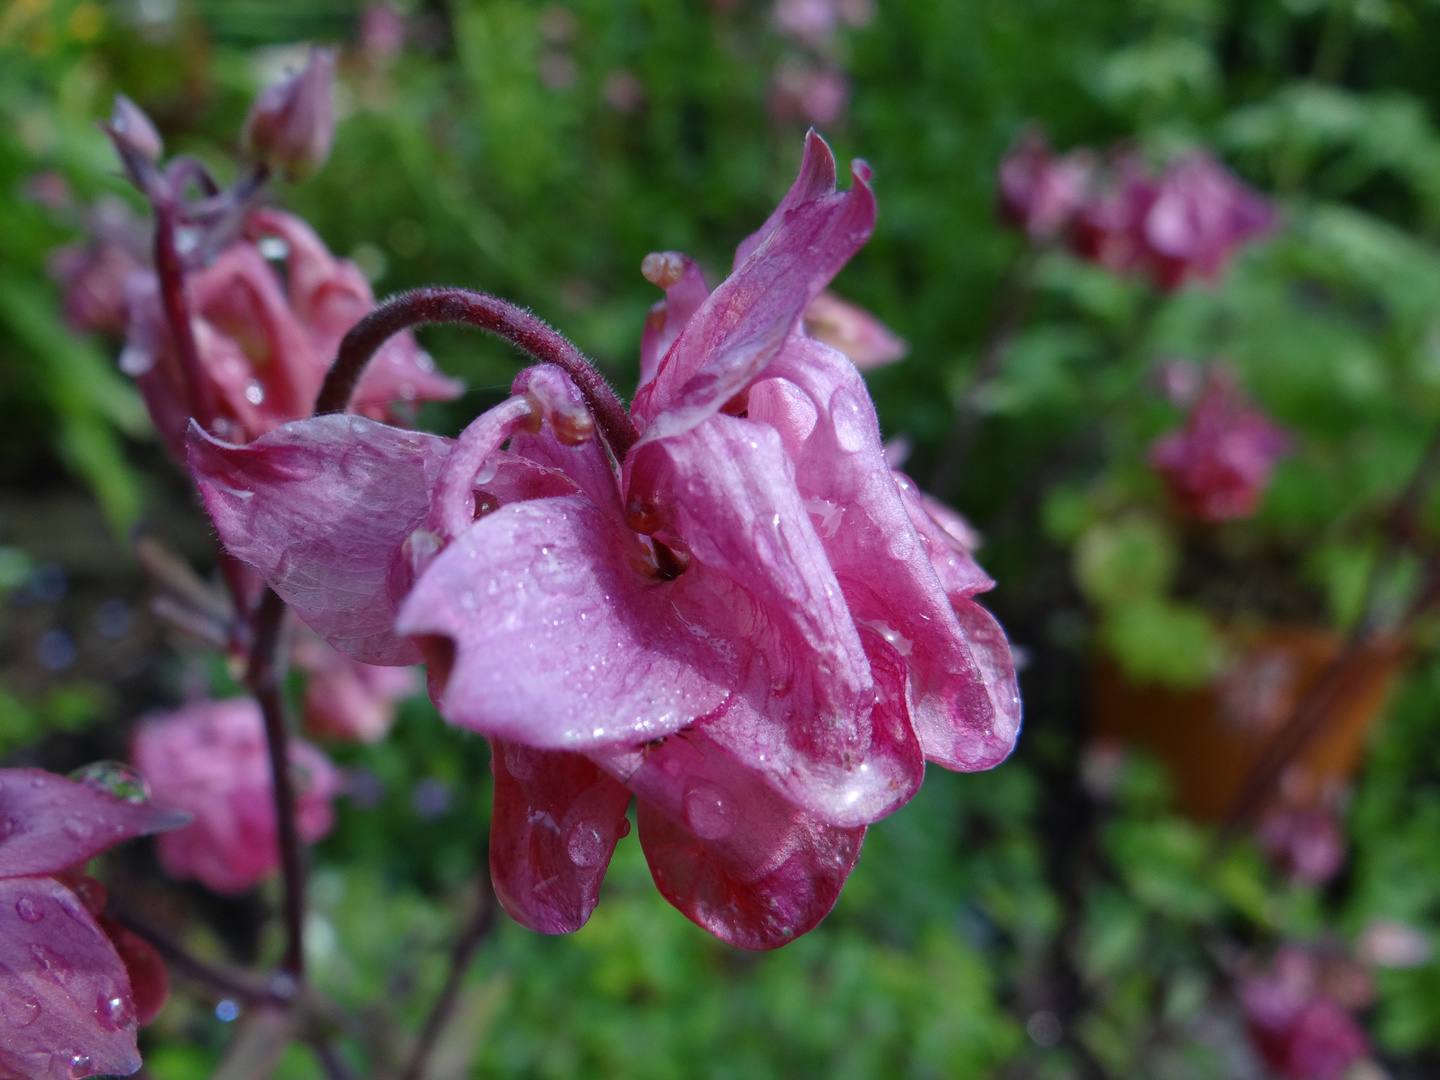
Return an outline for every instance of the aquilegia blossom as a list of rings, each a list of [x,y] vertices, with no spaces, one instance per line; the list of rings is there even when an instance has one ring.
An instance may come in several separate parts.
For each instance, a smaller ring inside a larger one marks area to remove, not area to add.
[[[1183,428],[1164,435],[1152,444],[1149,455],[1150,464],[1162,477],[1176,506],[1190,516],[1213,523],[1246,517],[1256,511],[1277,463],[1291,445],[1290,437],[1247,401],[1229,373],[1216,369],[1208,376],[1205,389],[1191,410]]]
[[[1252,1042],[1269,1067],[1286,1080],[1342,1080],[1352,1065],[1369,1054],[1369,1041],[1364,1031],[1338,999],[1325,988],[1319,960],[1299,947],[1287,946],[1278,954],[1270,971],[1242,978],[1239,990]]]
[[[131,751],[134,763],[152,783],[156,805],[187,811],[194,819],[191,824],[162,836],[157,844],[160,861],[167,873],[176,878],[195,878],[219,893],[238,893],[262,881],[279,866],[272,778],[261,709],[253,698],[238,698],[192,703],[144,721],[134,732]],[[340,789],[340,773],[320,751],[304,742],[290,741],[290,760],[297,777],[297,828],[302,838],[313,843],[329,831],[333,822],[330,800]]]
[[[414,668],[364,664],[340,652],[303,627],[291,646],[292,663],[308,675],[303,699],[302,716],[305,729],[311,735],[372,743],[380,741],[388,732],[395,718],[397,703],[420,691],[420,681]]]
[[[154,1018],[165,998],[168,984],[163,963],[151,947],[103,915],[104,887],[83,873],[86,861],[121,841],[184,824],[185,818],[146,803],[142,783],[104,784],[103,777],[117,773],[112,766],[86,770],[91,782],[76,782],[36,769],[0,769],[0,1075],[37,1080],[75,1080],[94,1075],[130,1075],[141,1066],[136,1046],[136,1028]]]
[[[772,948],[811,928],[830,908],[857,858],[866,825],[901,806],[919,787],[926,759],[957,770],[987,769],[1007,756],[1019,730],[1019,698],[1002,629],[971,597],[994,584],[885,461],[874,408],[855,364],[801,329],[803,312],[873,230],[869,169],[856,162],[851,190],[836,192],[834,156],[812,133],[798,180],[762,228],[739,246],[730,278],[709,293],[694,262],[673,252],[647,257],[646,276],[667,290],[663,316],[648,319],[641,345],[641,384],[629,414],[640,436],[616,467],[577,388],[559,367],[546,363],[518,375],[510,399],[476,419],[455,441],[338,414],[289,424],[245,446],[228,445],[192,427],[190,466],[227,550],[255,566],[310,627],[358,660],[385,665],[426,660],[431,694],[446,719],[489,736],[496,783],[490,859],[497,893],[515,919],[542,932],[572,931],[587,920],[634,795],[641,843],[660,891],[688,917],[735,945]]]

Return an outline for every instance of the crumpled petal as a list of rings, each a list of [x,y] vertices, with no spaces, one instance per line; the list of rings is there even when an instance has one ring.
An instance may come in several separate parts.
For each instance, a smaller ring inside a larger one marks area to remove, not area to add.
[[[865,827],[839,828],[821,823],[789,803],[757,773],[743,765],[712,741],[701,727],[666,738],[661,745],[596,758],[611,774],[623,779],[637,795],[640,840],[659,891],[684,915],[725,942],[748,949],[774,949],[813,928],[830,910],[858,857]]]
[[[394,632],[394,617],[409,582],[400,551],[407,538],[425,522],[433,488],[452,442],[429,434],[399,430],[359,417],[332,415],[294,422],[241,447],[221,442],[192,426],[189,441],[189,466],[227,552],[252,565],[309,626],[344,653],[369,664],[406,665],[421,661],[420,650]]]
[[[0,878],[57,873],[77,863],[81,863],[124,840],[185,825],[190,817],[146,803],[132,803],[40,769],[0,769]]]
[[[642,741],[665,735],[718,707],[725,699],[733,662],[703,621],[686,621],[686,575],[669,584],[643,574],[634,564],[645,552],[633,534],[619,532],[594,504],[580,495],[513,503],[485,516],[435,558],[399,611],[398,632],[424,639],[433,696],[446,719],[484,733],[547,749],[580,749],[622,741]]]
[[[564,751],[537,750],[514,742],[491,738],[491,762],[495,780],[490,849],[491,874],[497,898],[516,922],[540,933],[569,933],[585,925],[598,900],[600,886],[618,840],[629,832],[627,812],[632,793],[582,755]]]
[[[851,826],[873,821],[901,805],[919,784],[919,757],[877,736],[870,718],[877,699],[870,664],[825,551],[800,498],[787,456],[773,428],[722,414],[679,436],[637,446],[626,463],[631,498],[671,509],[673,516],[656,537],[688,550],[692,562],[682,577],[724,599],[713,606],[720,620],[708,623],[717,634],[738,645],[745,664],[736,698],[708,733],[731,754],[769,778],[792,802],[831,824]]]
[[[852,162],[853,187],[841,194],[820,181],[833,178],[833,157],[818,135],[810,140],[800,179],[785,200],[803,199],[789,208],[782,202],[781,218],[730,277],[716,289],[686,325],[652,381],[638,391],[631,406],[646,441],[678,434],[704,421],[745,389],[773,358],[812,301],[868,239],[875,224],[875,202],[869,183],[870,169],[862,162]]]
[[[0,1074],[34,1080],[74,1080],[95,1075],[131,1075],[142,1065],[136,1046],[137,1018],[127,972],[110,941],[74,893],[51,876],[6,878],[0,881]]]
[[[856,623],[878,632],[904,656],[912,675],[916,722],[927,757],[946,767],[969,771],[994,766],[1012,750],[1020,728],[1018,690],[1003,637],[972,612],[954,612],[924,543],[887,465],[874,408],[859,371],[836,349],[796,335],[750,394],[750,416],[781,431],[795,469],[795,481]],[[780,378],[809,397],[809,411],[774,401],[784,390],[773,383]],[[942,554],[953,582],[962,566],[960,554],[944,543]],[[966,625],[980,628],[979,642],[971,642]],[[795,426],[802,416],[808,430]]]

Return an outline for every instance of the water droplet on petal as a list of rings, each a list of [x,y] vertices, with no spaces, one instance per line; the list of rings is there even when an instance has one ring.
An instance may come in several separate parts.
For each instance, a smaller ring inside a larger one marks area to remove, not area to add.
[[[0,1014],[12,1027],[19,1028],[26,1027],[38,1020],[41,1014],[41,1006],[39,1000],[30,995],[20,996],[12,992],[8,992],[0,998]]]
[[[590,823],[581,822],[572,829],[567,841],[567,852],[572,862],[581,867],[592,867],[598,865],[606,855],[606,844],[598,829]]]
[[[123,802],[140,805],[149,801],[150,791],[148,784],[139,771],[127,764],[115,761],[98,761],[82,767],[69,774],[70,779]]]
[[[134,1013],[129,996],[124,994],[102,991],[97,995],[95,1015],[101,1027],[110,1032],[118,1032],[136,1023]]]
[[[73,976],[73,969],[69,961],[49,946],[42,944],[32,944],[31,953],[40,969],[55,982],[63,986],[67,984]]]
[[[253,405],[260,405],[264,399],[264,389],[258,381],[251,379],[244,390],[244,395],[247,401]]]
[[[0,841],[3,841],[15,833],[18,827],[18,823],[16,819],[12,817],[7,817],[0,820]]]
[[[72,1080],[81,1080],[95,1074],[95,1070],[92,1065],[92,1060],[90,1056],[82,1054],[75,1054],[70,1058],[68,1072]]]
[[[23,897],[15,902],[15,909],[18,916],[22,921],[31,924],[37,923],[43,919],[43,911],[39,903],[35,899],[28,897]]]
[[[93,827],[88,823],[78,818],[70,818],[65,821],[62,826],[64,832],[73,839],[83,841],[89,839],[93,831]]]
[[[696,782],[691,785],[684,796],[683,805],[685,819],[692,831],[701,839],[720,840],[734,831],[738,817],[738,807],[734,799],[715,786],[702,782]]]

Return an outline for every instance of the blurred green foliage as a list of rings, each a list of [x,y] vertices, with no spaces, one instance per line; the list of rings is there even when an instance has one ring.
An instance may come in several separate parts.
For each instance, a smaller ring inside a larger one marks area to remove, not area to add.
[[[933,773],[910,807],[873,828],[860,867],[822,928],[774,955],[750,956],[719,945],[666,906],[649,884],[634,840],[622,843],[594,920],[572,938],[547,940],[506,924],[478,963],[432,1077],[1228,1077],[1240,1039],[1227,948],[1357,934],[1376,915],[1440,932],[1440,666],[1422,654],[1371,754],[1348,817],[1351,869],[1324,893],[1284,881],[1245,843],[1217,858],[1210,833],[1173,815],[1160,769],[1133,757],[1103,798],[1078,788],[1085,662],[1098,645],[1138,678],[1192,686],[1216,670],[1226,620],[1264,617],[1352,625],[1378,546],[1379,524],[1440,416],[1440,71],[1432,62],[1440,5],[1422,0],[881,0],[871,24],[842,33],[835,57],[852,81],[848,115],[825,135],[874,166],[881,210],[876,236],[836,284],[911,342],[911,359],[870,377],[886,431],[914,440],[913,474],[929,476],[1025,243],[993,220],[994,164],[1026,122],[1040,121],[1060,147],[1128,140],[1156,160],[1204,142],[1281,203],[1284,229],[1244,255],[1223,281],[1158,300],[1148,287],[1047,250],[1033,267],[1035,298],[992,387],[954,500],[986,534],[996,610],[1038,663],[1024,679],[1030,728],[1017,759],[982,777]],[[762,0],[460,0],[404,3],[410,46],[390,63],[357,47],[361,8],[348,0],[8,0],[0,15],[0,477],[7,489],[40,491],[60,464],[94,492],[113,527],[123,531],[174,478],[157,463],[136,394],[111,366],[115,343],[78,338],[63,325],[46,258],[79,231],[78,208],[105,193],[129,199],[96,122],[121,90],[154,115],[169,145],[233,176],[238,128],[251,96],[311,39],[342,44],[342,121],[333,158],[315,179],[277,194],[387,292],[428,282],[479,286],[531,306],[595,356],[624,391],[634,384],[639,330],[656,293],[637,273],[647,251],[684,249],[718,281],[736,243],[763,219],[794,174],[802,130],[768,115],[771,73],[795,49],[775,33]],[[490,792],[484,745],[413,702],[387,742],[333,753],[381,795],[342,804],[338,830],[318,848],[310,944],[320,985],[363,1019],[344,1046],[357,1064],[395,1065],[439,984],[484,834]],[[1297,440],[1258,517],[1201,535],[1170,516],[1143,453],[1180,415],[1154,387],[1159,361],[1221,359]],[[1371,1028],[1396,1076],[1434,1076],[1440,1048],[1440,965],[1381,973]],[[180,993],[143,1038],[148,1070],[160,1080],[207,1076],[230,1030],[203,995]],[[472,389],[460,402],[423,410],[424,426],[451,432],[507,389],[516,364],[503,347],[460,331],[429,330],[426,346]],[[101,707],[75,690],[31,698],[0,690],[0,752],[89,723]],[[0,587],[11,589],[45,552],[2,549]],[[65,207],[37,203],[35,178],[53,170],[75,195]],[[422,782],[449,794],[444,810],[424,818],[413,795]],[[292,1050],[278,1075],[317,1076],[310,1057]]]

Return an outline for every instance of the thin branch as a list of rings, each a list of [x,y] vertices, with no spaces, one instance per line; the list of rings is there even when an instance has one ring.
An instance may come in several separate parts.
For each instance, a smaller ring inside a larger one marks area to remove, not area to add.
[[[507,340],[541,362],[555,363],[567,372],[585,397],[599,428],[617,459],[622,460],[639,437],[627,408],[591,362],[573,344],[537,317],[506,301],[487,294],[460,288],[427,287],[389,297],[347,332],[316,400],[316,415],[344,412],[371,356],[391,335],[420,324],[457,323],[478,327]]]
[[[165,930],[133,912],[120,907],[112,899],[105,911],[107,916],[154,947],[170,968],[190,980],[226,997],[233,998],[248,1005],[288,1006],[290,1000],[244,974],[228,971],[195,957],[175,938]]]
[[[453,1013],[464,978],[480,945],[493,929],[496,905],[487,859],[483,860],[477,882],[476,907],[470,922],[453,947],[446,981],[423,1027],[412,1056],[400,1080],[423,1080],[429,1057],[443,1029]]]
[[[266,586],[251,620],[251,644],[245,684],[259,702],[264,719],[273,784],[277,834],[284,891],[283,905],[286,931],[286,947],[281,969],[301,983],[304,978],[305,863],[297,822],[297,800],[290,766],[287,725],[280,684],[279,648],[286,605],[273,590]]]

